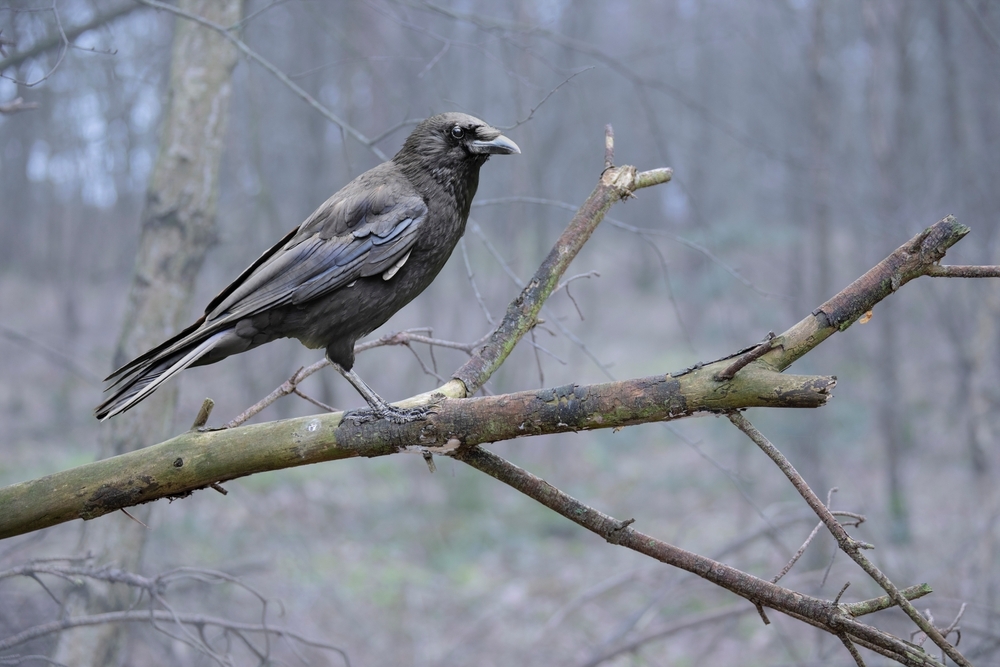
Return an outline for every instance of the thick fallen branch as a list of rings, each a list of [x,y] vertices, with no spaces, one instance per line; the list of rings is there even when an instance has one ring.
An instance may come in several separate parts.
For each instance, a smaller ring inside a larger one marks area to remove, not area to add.
[[[778,373],[838,330],[846,328],[888,294],[913,278],[932,272],[947,249],[969,231],[950,216],[928,228],[791,329],[769,341],[770,349],[761,356],[760,345],[718,361],[668,375],[587,386],[570,386],[492,397],[448,400],[478,386],[500,365],[516,341],[530,329],[545,298],[556,286],[569,261],[563,256],[575,254],[611,203],[623,195],[614,174],[629,173],[639,182],[634,169],[626,167],[609,170],[554,249],[544,267],[510,306],[506,317],[488,342],[454,375],[461,376],[437,390],[403,402],[408,405],[434,403],[427,420],[401,425],[378,422],[341,424],[343,412],[216,431],[186,433],[159,445],[0,489],[0,539],[78,518],[90,519],[115,510],[161,498],[182,496],[213,484],[258,472],[356,456],[376,456],[394,453],[414,445],[438,449],[437,453],[528,435],[616,427],[750,407],[818,407],[826,402],[836,379],[822,376],[792,376]],[[728,380],[718,379],[742,354],[755,357]]]
[[[447,449],[540,434],[619,427],[641,423],[672,420],[699,413],[719,412],[742,407],[819,407],[828,400],[833,378],[777,374],[763,369],[753,369],[728,383],[717,383],[712,376],[726,364],[719,362],[676,377],[662,376],[583,386],[572,385],[497,396],[456,399],[439,397],[427,419],[398,425],[384,420],[360,424],[342,420],[343,412],[212,431],[191,431],[157,445],[0,489],[0,539],[78,518],[89,519],[130,506],[162,498],[181,496],[209,485],[260,472],[357,456],[377,456],[396,453],[412,445]]]
[[[216,483],[259,472],[355,456],[376,456],[394,453],[413,445],[449,450],[528,435],[616,427],[750,407],[817,407],[825,403],[836,380],[820,376],[793,376],[777,373],[834,333],[847,327],[888,294],[915,277],[929,273],[949,248],[969,231],[950,216],[923,231],[801,322],[768,342],[771,349],[761,356],[758,345],[743,353],[755,357],[728,380],[717,379],[741,354],[669,375],[596,385],[564,387],[457,401],[446,398],[448,393],[461,396],[487,378],[504,359],[515,341],[529,331],[546,296],[554,289],[568,262],[561,257],[580,247],[610,202],[622,196],[611,173],[633,173],[631,167],[608,171],[578,217],[589,224],[574,219],[542,269],[512,304],[494,336],[457,374],[465,380],[455,379],[441,389],[404,403],[435,403],[427,420],[401,425],[380,422],[340,424],[343,412],[217,431],[190,432],[149,448],[0,489],[0,539],[78,518],[90,519],[115,510],[164,497],[180,496]]]

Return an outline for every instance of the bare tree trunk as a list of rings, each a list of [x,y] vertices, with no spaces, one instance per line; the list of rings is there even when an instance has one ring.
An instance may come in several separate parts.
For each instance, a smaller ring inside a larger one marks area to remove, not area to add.
[[[810,162],[812,167],[805,187],[811,194],[811,202],[805,205],[811,207],[813,253],[816,270],[814,288],[804,301],[811,303],[821,303],[835,293],[832,271],[833,248],[831,235],[829,199],[832,97],[829,82],[823,71],[823,64],[827,54],[825,18],[828,3],[824,0],[817,0],[814,6],[812,20],[812,38],[808,52],[810,93],[809,97],[810,119]],[[822,496],[831,487],[824,464],[822,443],[814,434],[829,431],[828,416],[820,412],[810,424],[801,424],[796,433],[798,444],[796,454],[800,458],[799,471]],[[824,536],[822,545],[808,551],[806,563],[814,569],[823,567],[833,542]]]
[[[217,34],[186,20],[178,20],[175,28],[168,96],[160,146],[141,220],[142,230],[128,307],[113,361],[117,366],[158,343],[186,324],[194,283],[207,250],[214,239],[218,176],[231,91],[231,74],[238,58],[235,47]],[[160,390],[139,409],[120,416],[105,426],[101,444],[101,459],[153,444],[171,432],[177,385]],[[84,524],[80,550],[91,553],[98,562],[138,572],[147,529],[125,517],[119,520]],[[105,667],[121,664],[126,646],[125,626],[106,625],[63,632],[53,658],[58,662],[79,667],[90,665]],[[124,586],[91,586],[71,597],[66,610],[69,615],[98,613],[128,608],[130,591]],[[242,14],[242,0],[181,0],[180,8],[227,26],[237,22]],[[148,520],[149,510],[146,506],[134,513],[139,519]]]
[[[906,52],[907,22],[910,5],[904,4],[897,9],[886,11],[886,6],[870,1],[864,7],[865,25],[872,55],[872,70],[867,89],[870,134],[877,175],[877,208],[880,225],[889,230],[898,218],[899,202],[896,194],[902,184],[903,140],[914,140],[908,133],[907,104],[911,103],[913,83],[912,65]],[[875,364],[878,382],[876,405],[877,423],[885,450],[886,481],[888,488],[887,510],[890,518],[890,539],[896,544],[909,542],[911,536],[909,522],[908,502],[903,477],[904,455],[909,439],[905,431],[899,403],[903,400],[898,377],[899,360],[898,356],[899,334],[891,307],[882,307],[878,316],[878,339]],[[891,66],[886,57],[890,48],[894,49],[896,74],[892,85],[886,85]],[[888,110],[891,106],[886,95],[897,95],[895,102],[896,113],[890,124]],[[883,37],[882,32],[891,32],[890,38]],[[880,25],[880,18],[885,18],[885,25]],[[880,17],[880,12],[889,16]]]

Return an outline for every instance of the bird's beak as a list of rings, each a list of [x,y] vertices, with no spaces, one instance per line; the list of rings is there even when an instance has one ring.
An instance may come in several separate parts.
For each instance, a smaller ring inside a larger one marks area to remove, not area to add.
[[[470,150],[475,153],[486,154],[520,154],[521,152],[518,146],[508,138],[499,133],[496,137],[490,140],[474,140],[468,143]]]

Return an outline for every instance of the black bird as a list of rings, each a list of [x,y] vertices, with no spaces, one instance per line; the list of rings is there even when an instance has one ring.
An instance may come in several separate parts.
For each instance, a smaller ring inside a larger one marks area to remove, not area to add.
[[[521,153],[517,145],[485,122],[463,113],[446,113],[427,118],[416,127],[393,158],[354,179],[263,255],[208,304],[204,316],[182,332],[119,368],[106,379],[115,381],[107,390],[114,393],[94,411],[102,421],[133,407],[175,374],[188,367],[209,364],[279,338],[294,337],[310,348],[325,348],[327,358],[362,395],[377,416],[404,422],[411,414],[387,404],[353,371],[355,342],[386,322],[391,316],[422,292],[440,272],[464,232],[481,167],[492,154]]]

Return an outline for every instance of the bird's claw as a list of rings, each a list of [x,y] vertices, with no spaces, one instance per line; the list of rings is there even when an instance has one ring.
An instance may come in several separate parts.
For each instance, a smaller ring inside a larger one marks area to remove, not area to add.
[[[345,414],[343,420],[349,420],[356,425],[373,422],[380,419],[385,419],[395,424],[404,424],[425,418],[429,411],[428,407],[400,408],[390,405],[382,406],[351,411]]]

